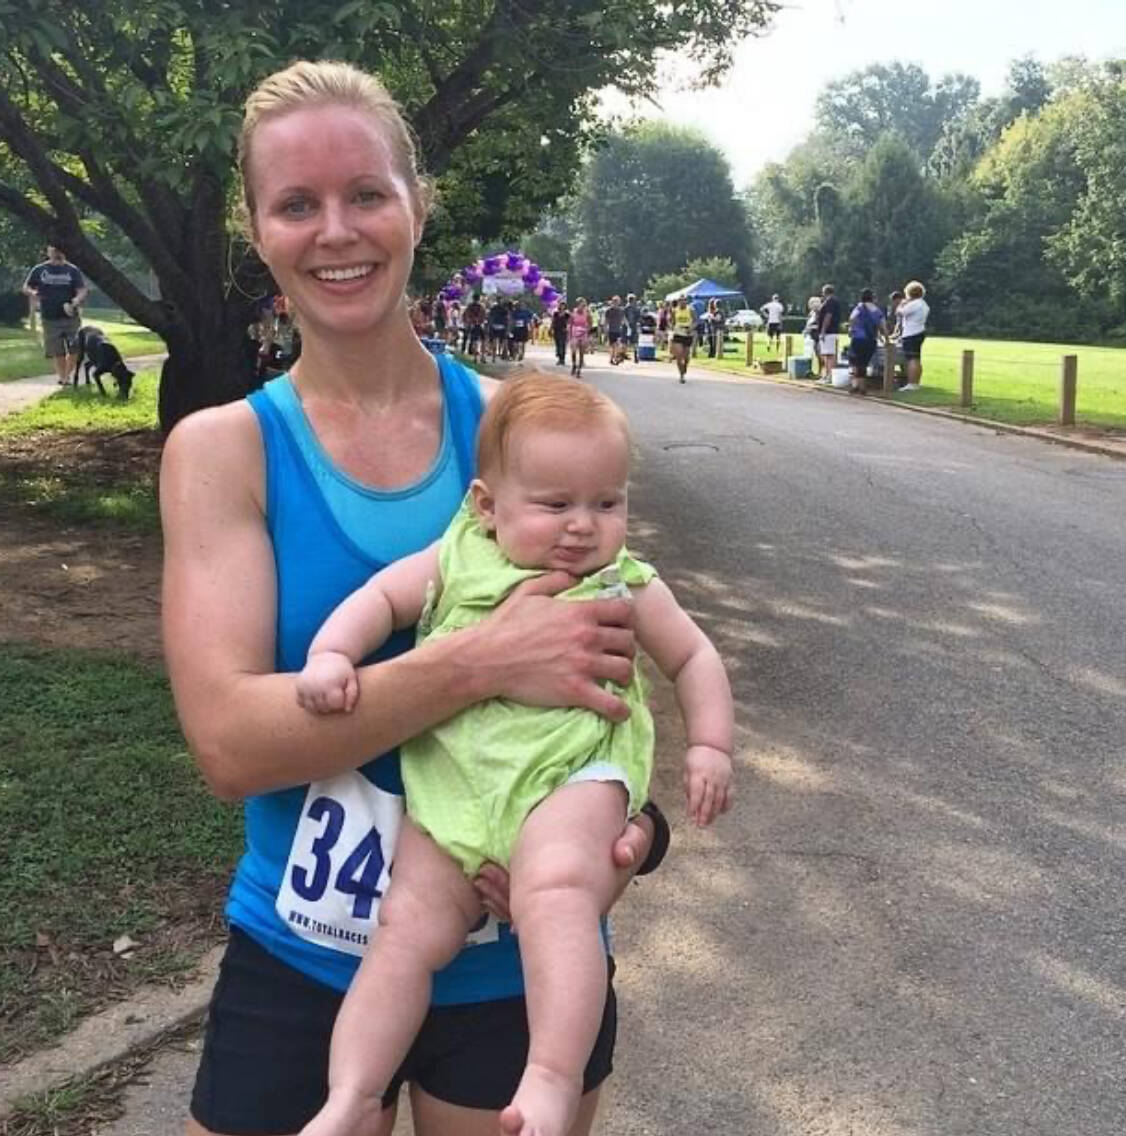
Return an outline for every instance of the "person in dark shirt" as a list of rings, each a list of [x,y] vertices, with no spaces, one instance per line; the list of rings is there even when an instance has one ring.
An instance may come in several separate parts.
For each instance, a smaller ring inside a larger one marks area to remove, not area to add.
[[[533,312],[520,299],[511,309],[511,326],[510,330],[511,348],[514,358],[518,361],[523,361],[533,319]]]
[[[484,351],[484,327],[486,316],[486,310],[481,301],[480,293],[475,293],[471,302],[467,304],[462,314],[463,326],[463,354],[467,351],[471,358],[482,358]]]
[[[551,316],[551,331],[557,358],[557,365],[565,365],[570,315],[565,301],[561,299],[557,304]]]
[[[620,296],[614,294],[604,314],[604,320],[610,351],[610,363],[616,365],[624,359],[623,339],[625,326],[625,318]]]
[[[53,361],[60,386],[66,384],[77,362],[76,341],[81,322],[79,307],[86,297],[88,290],[83,274],[77,267],[67,261],[64,250],[58,246],[47,245],[47,260],[31,269],[23,286],[24,293],[35,299],[38,304],[42,323],[45,355]]]
[[[493,361],[507,356],[507,344],[509,328],[509,310],[506,302],[499,299],[490,307],[488,314],[488,344],[490,356]]]
[[[832,381],[832,372],[837,363],[838,348],[837,343],[841,321],[841,302],[835,297],[833,284],[825,284],[822,290],[822,302],[818,314],[818,346],[822,362],[822,377],[818,382],[829,385]]]

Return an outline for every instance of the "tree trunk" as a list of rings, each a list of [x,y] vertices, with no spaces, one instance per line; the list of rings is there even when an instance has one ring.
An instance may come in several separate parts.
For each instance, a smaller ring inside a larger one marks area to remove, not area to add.
[[[181,418],[204,407],[224,404],[244,397],[256,385],[253,349],[246,331],[254,316],[254,302],[236,293],[225,300],[221,298],[198,327],[178,319],[166,337],[169,353],[161,374],[158,407],[160,427],[166,436]]]

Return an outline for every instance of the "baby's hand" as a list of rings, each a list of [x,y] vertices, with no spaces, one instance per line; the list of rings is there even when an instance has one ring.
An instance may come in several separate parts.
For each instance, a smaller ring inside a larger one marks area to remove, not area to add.
[[[359,692],[358,680],[355,668],[350,659],[338,652],[325,651],[311,655],[297,679],[297,702],[305,709],[316,713],[351,712],[358,700]]]
[[[705,745],[693,745],[688,748],[685,762],[684,783],[689,818],[699,826],[709,825],[717,816],[730,808],[734,797],[732,765],[730,756],[722,751]]]

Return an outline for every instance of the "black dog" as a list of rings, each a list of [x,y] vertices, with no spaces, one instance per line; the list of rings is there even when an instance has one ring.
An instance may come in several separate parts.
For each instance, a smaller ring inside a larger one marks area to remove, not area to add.
[[[87,324],[79,330],[76,340],[76,363],[73,378],[73,385],[78,386],[80,366],[85,362],[85,381],[87,385],[91,383],[91,373],[101,395],[107,395],[100,376],[107,373],[112,376],[117,386],[119,398],[128,399],[135,373],[127,367],[118,350],[99,327]]]

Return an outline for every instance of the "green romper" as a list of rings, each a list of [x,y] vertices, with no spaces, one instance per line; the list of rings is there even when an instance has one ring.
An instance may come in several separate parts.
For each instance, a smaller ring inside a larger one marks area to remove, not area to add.
[[[654,730],[640,668],[635,668],[633,679],[621,694],[631,710],[628,720],[615,724],[586,709],[536,708],[499,698],[476,704],[400,747],[408,815],[472,876],[486,860],[507,866],[518,832],[530,811],[554,790],[572,780],[620,781],[629,789],[628,815],[634,815],[646,801],[654,754]],[[544,572],[513,566],[479,524],[468,497],[442,538],[439,556],[442,590],[436,601],[428,602],[418,627],[418,642],[474,624],[489,615],[517,584]],[[614,562],[559,595],[566,600],[593,600],[617,584],[642,587],[656,575],[653,568],[621,550]]]

